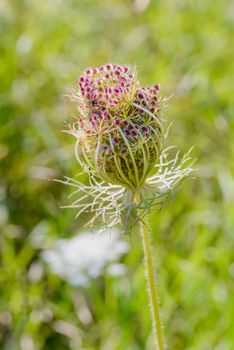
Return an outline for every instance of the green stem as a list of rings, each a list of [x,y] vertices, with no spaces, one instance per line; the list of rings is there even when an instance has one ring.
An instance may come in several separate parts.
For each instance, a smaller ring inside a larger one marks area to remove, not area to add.
[[[157,287],[154,272],[152,252],[150,238],[150,234],[149,229],[145,221],[141,220],[140,224],[141,230],[142,244],[143,242],[144,257],[146,272],[146,276],[148,288],[148,292],[150,301],[151,314],[152,318],[152,327],[156,340],[156,350],[164,350],[164,345],[163,338],[161,321],[160,314],[160,309],[158,301],[159,300],[158,295]],[[141,211],[142,210],[138,209],[139,213],[138,214],[141,218]]]

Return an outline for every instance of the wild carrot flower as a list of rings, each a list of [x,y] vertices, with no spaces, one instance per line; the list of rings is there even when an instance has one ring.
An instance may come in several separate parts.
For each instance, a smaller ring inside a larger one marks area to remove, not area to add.
[[[120,238],[118,230],[113,228],[110,233],[110,230],[103,231],[102,234],[96,234],[88,231],[78,235],[69,239],[61,239],[57,240],[52,248],[46,249],[42,252],[42,257],[45,262],[48,263],[53,272],[71,284],[76,286],[85,287],[90,285],[90,281],[102,275],[105,269],[107,273],[113,276],[118,276],[126,272],[123,264],[117,263],[122,255],[126,254],[129,249],[129,244]]]
[[[164,101],[159,96],[159,84],[148,86],[141,86],[137,78],[136,68],[132,70],[127,66],[122,66],[115,64],[108,64],[95,68],[89,68],[84,71],[73,89],[71,97],[76,109],[76,121],[65,130],[76,137],[75,153],[80,164],[89,177],[89,184],[85,185],[78,180],[67,178],[65,182],[76,189],[72,195],[79,195],[70,206],[79,209],[77,216],[84,212],[92,213],[92,217],[86,224],[90,226],[97,220],[101,220],[103,225],[109,228],[119,223],[124,222],[124,229],[131,229],[133,223],[139,222],[141,227],[141,233],[145,259],[146,274],[153,322],[153,328],[156,338],[157,349],[164,349],[157,292],[154,276],[153,263],[148,226],[145,222],[145,216],[153,205],[160,203],[184,177],[188,176],[192,170],[191,165],[191,159],[188,154],[181,158],[178,151],[173,159],[168,159],[168,152],[170,148],[165,148],[165,138],[160,111]]]
[[[139,205],[147,211],[154,204],[162,201],[163,197],[170,192],[173,187],[191,172],[191,168],[186,166],[190,158],[186,155],[179,161],[179,154],[172,160],[167,160],[168,149],[164,148],[165,138],[160,115],[160,110],[163,102],[159,97],[160,85],[156,84],[149,86],[141,86],[137,78],[136,68],[132,70],[127,66],[122,66],[115,64],[107,64],[99,67],[86,69],[80,77],[72,91],[71,97],[76,109],[76,122],[72,125],[70,124],[67,131],[76,137],[77,141],[75,146],[76,156],[81,166],[89,175],[89,185],[85,185],[76,180],[67,178],[66,182],[78,190],[83,193],[71,206],[79,209],[78,216],[83,212],[93,212],[93,216],[87,225],[93,224],[95,220],[99,218],[105,226],[110,227],[120,222],[130,223],[133,210]],[[87,202],[88,197],[92,198],[92,202]],[[133,221],[137,220],[135,215]]]

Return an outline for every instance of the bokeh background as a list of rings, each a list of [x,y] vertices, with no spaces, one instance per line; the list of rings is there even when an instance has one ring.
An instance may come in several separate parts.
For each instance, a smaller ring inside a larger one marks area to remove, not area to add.
[[[80,273],[75,257],[81,261],[78,250],[73,255],[74,268],[63,261],[61,269],[65,267],[63,276],[58,276],[48,262],[48,249],[65,244],[82,232],[82,222],[75,219],[75,210],[60,209],[61,205],[68,204],[69,188],[50,180],[64,176],[74,177],[80,170],[74,156],[72,137],[61,132],[64,120],[71,120],[73,112],[66,97],[67,89],[86,66],[94,66],[109,62],[138,65],[139,76],[143,84],[160,82],[163,96],[173,95],[165,112],[167,123],[173,122],[169,142],[184,151],[194,145],[193,155],[198,159],[196,179],[185,181],[175,195],[174,201],[163,206],[162,210],[152,214],[152,240],[158,275],[165,335],[169,350],[234,350],[234,151],[234,93],[233,88],[234,66],[234,2],[226,0],[132,0],[66,0],[0,0],[0,247],[1,251],[0,274],[0,349],[5,350],[136,350],[153,349],[140,241],[136,232],[132,238],[120,234],[123,248],[129,246],[129,252],[123,249],[113,268],[104,264],[90,273],[83,272],[87,283],[71,279],[69,274],[72,268],[75,275]],[[95,253],[94,245],[86,242],[85,251]],[[89,255],[94,268],[99,263]]]

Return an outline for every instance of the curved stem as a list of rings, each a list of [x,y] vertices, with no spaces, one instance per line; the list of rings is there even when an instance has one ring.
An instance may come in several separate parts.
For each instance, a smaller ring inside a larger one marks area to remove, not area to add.
[[[153,333],[154,333],[156,340],[156,350],[163,350],[165,349],[164,345],[162,329],[160,313],[160,309],[158,299],[159,301],[158,295],[157,286],[155,278],[154,271],[152,252],[150,238],[150,234],[149,229],[145,221],[141,220],[140,222],[142,242],[143,245],[146,274],[147,283],[148,287],[148,293],[149,295],[151,312]],[[141,218],[141,209],[138,209],[138,214]]]

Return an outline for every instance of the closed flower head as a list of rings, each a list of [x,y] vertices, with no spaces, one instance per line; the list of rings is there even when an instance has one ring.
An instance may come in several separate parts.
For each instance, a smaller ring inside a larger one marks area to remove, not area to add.
[[[87,68],[77,82],[77,88],[73,96],[78,110],[78,128],[82,135],[77,142],[77,156],[82,165],[88,167],[90,172],[109,183],[116,184],[134,190],[140,188],[151,173],[160,156],[164,139],[162,127],[159,116],[159,104],[158,99],[159,83],[148,87],[142,87],[137,79],[136,70],[131,71],[130,67],[113,64],[108,64],[95,68]]]
[[[136,68],[132,70],[128,67],[110,63],[99,67],[86,69],[79,78],[71,94],[71,99],[76,109],[76,122],[67,131],[76,137],[76,156],[81,166],[89,174],[89,185],[85,185],[77,180],[67,178],[66,183],[76,188],[74,194],[80,193],[80,197],[68,207],[79,208],[78,216],[84,212],[93,212],[93,216],[87,225],[91,225],[96,219],[100,218],[106,226],[111,227],[116,224],[122,222],[122,216],[128,219],[133,217],[135,222],[137,217],[131,214],[140,205],[142,215],[154,205],[161,202],[164,197],[185,177],[189,175],[192,170],[188,162],[191,158],[186,155],[181,159],[178,152],[173,159],[168,160],[168,148],[164,148],[165,138],[161,122],[159,93],[160,87],[158,83],[148,86],[141,86],[137,76]],[[91,202],[86,201],[91,197]]]

